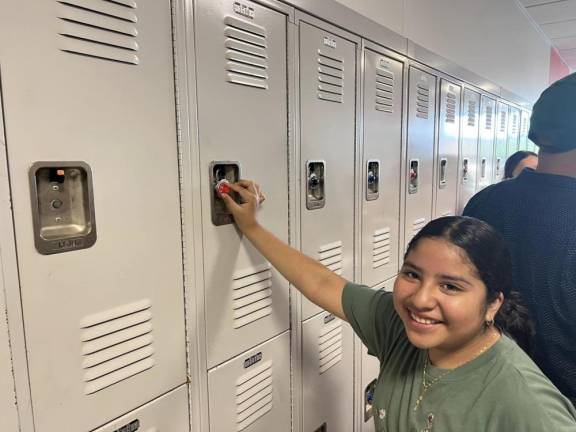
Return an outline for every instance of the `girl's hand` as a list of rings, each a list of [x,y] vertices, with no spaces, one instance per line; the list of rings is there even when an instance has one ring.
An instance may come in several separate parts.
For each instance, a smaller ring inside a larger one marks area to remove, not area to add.
[[[258,222],[256,218],[256,210],[265,199],[264,194],[260,191],[260,187],[253,181],[249,180],[241,180],[236,183],[230,184],[230,188],[234,191],[239,194],[242,202],[241,204],[236,203],[233,198],[226,194],[220,194],[227,208],[233,216],[236,223],[240,230],[245,233],[251,229],[258,226]]]

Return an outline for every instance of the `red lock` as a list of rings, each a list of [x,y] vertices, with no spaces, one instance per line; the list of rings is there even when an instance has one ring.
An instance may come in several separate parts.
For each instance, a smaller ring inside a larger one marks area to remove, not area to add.
[[[228,180],[226,179],[220,179],[216,184],[215,188],[219,196],[223,195],[224,194],[230,194],[231,190],[230,184]]]

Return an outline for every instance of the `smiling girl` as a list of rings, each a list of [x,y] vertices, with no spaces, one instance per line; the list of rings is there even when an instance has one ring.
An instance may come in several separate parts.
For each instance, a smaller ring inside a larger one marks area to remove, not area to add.
[[[571,404],[550,382],[510,336],[526,344],[530,331],[523,308],[513,300],[510,256],[504,242],[490,226],[478,220],[464,217],[446,217],[432,221],[417,234],[409,245],[401,271],[396,281],[393,294],[350,283],[282,242],[257,223],[255,213],[263,198],[258,186],[250,181],[242,181],[230,187],[241,196],[244,204],[238,204],[227,195],[222,195],[239,228],[261,253],[298,289],[310,300],[326,310],[349,322],[372,354],[380,360],[380,373],[374,396],[376,431],[403,432],[513,432],[559,432],[576,431],[576,412]]]

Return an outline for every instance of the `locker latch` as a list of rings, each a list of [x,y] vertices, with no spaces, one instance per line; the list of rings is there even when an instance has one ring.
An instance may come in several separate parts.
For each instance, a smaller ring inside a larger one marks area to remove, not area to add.
[[[469,160],[468,158],[464,158],[463,160],[462,173],[462,182],[465,183],[468,181],[469,175]]]
[[[369,160],[367,163],[366,191],[366,201],[376,200],[379,195],[379,160]]]
[[[486,158],[482,158],[481,163],[481,177],[483,180],[486,176],[486,169],[487,163]]]
[[[447,183],[447,158],[442,158],[440,159],[439,170],[439,188],[442,189],[446,187]]]
[[[308,161],[306,164],[307,177],[306,190],[306,206],[308,210],[319,209],[325,206],[325,161]]]
[[[418,192],[419,182],[419,160],[415,159],[411,159],[409,165],[409,188],[408,190],[410,194],[414,194]]]
[[[496,160],[495,172],[495,176],[498,177],[502,176],[501,175],[501,159],[499,156]]]
[[[240,202],[239,196],[230,189],[229,184],[237,182],[240,178],[240,163],[233,161],[212,161],[210,167],[211,209],[211,215],[213,224],[217,226],[229,224],[233,223],[233,218],[227,209],[221,197],[221,193],[227,193],[238,202]]]
[[[326,422],[322,424],[319,428],[315,429],[315,431],[313,432],[327,432],[327,424]]]
[[[88,248],[96,242],[96,229],[91,169],[85,162],[37,162],[30,169],[29,174],[35,245],[39,253],[46,255]]]

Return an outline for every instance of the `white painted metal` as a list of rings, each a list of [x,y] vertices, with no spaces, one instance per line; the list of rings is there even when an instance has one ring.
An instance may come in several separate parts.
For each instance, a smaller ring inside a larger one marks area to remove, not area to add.
[[[507,146],[507,155],[508,157],[514,153],[519,150],[520,124],[520,109],[510,106],[509,111],[508,133]]]
[[[482,161],[478,159],[478,151],[480,119],[480,94],[466,87],[463,93],[463,101],[461,121],[461,132],[459,160],[458,214],[461,214],[470,198],[476,193],[477,177],[482,174]]]
[[[7,145],[20,281],[35,427],[37,432],[58,430],[65,418],[67,427],[76,431],[88,431],[145,403],[186,381],[178,174],[174,106],[170,4],[150,1],[135,9],[104,2],[89,10],[73,7],[77,2],[44,2],[31,10],[17,1],[5,1],[0,19],[0,44]],[[28,170],[35,161],[71,161],[84,161],[91,167],[94,178],[96,218],[98,239],[92,248],[47,256],[38,254],[34,246]],[[87,354],[97,345],[103,349],[108,339],[140,331],[144,333],[137,341],[143,348],[127,353],[128,345],[134,347],[135,340],[102,350],[95,356]],[[122,326],[145,320],[125,332],[120,330],[110,337],[91,334],[95,330],[107,333],[113,323]],[[123,35],[93,28],[94,21],[107,28],[121,28]],[[23,22],[35,31],[20,34]],[[19,33],[18,45],[8,41]],[[104,324],[112,315],[119,319]],[[16,318],[18,312],[13,309],[8,313]],[[129,318],[119,316],[133,311]]]
[[[496,131],[495,140],[493,182],[496,183],[500,181],[504,178],[504,169],[507,156],[508,127],[509,117],[509,110],[508,105],[501,101],[498,101],[496,107],[496,125],[495,123]]]
[[[520,127],[519,150],[524,150],[533,151],[533,143],[528,139],[528,135],[530,124],[530,111],[522,110],[520,114],[520,119],[521,123]]]
[[[477,190],[481,190],[492,183],[494,168],[494,149],[495,129],[497,125],[496,118],[496,104],[495,100],[483,94],[481,100],[479,127],[478,162],[477,179]]]

